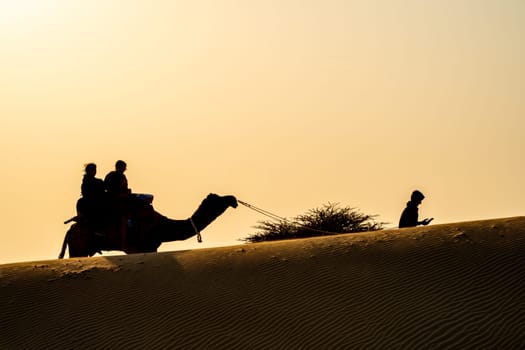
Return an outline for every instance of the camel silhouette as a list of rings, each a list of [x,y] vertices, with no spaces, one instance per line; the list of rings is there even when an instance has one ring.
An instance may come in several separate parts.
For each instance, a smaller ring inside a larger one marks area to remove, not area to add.
[[[156,252],[160,245],[165,242],[184,240],[196,235],[200,238],[200,232],[204,229],[229,207],[237,208],[237,199],[233,195],[221,196],[210,192],[190,218],[182,220],[171,219],[157,212],[150,203],[138,201],[127,215],[113,215],[100,226],[95,229],[87,222],[80,220],[76,221],[66,233],[58,259],[63,258],[67,247],[69,251],[69,257],[85,257],[92,256],[98,252],[115,250],[124,251],[126,254]],[[75,217],[68,221],[75,221]]]

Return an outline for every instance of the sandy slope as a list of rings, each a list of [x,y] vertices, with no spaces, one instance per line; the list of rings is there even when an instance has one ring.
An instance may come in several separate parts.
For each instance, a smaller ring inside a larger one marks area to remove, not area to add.
[[[118,349],[217,348],[262,349],[287,348],[446,349],[510,349],[525,348],[525,217],[430,226],[419,228],[246,245],[230,247],[153,254],[57,260],[0,265],[0,349],[61,349],[102,348]]]

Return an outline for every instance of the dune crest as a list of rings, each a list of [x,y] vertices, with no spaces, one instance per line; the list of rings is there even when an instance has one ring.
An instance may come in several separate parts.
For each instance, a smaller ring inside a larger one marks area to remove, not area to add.
[[[185,251],[45,261],[0,265],[0,324],[1,330],[0,349],[157,348],[161,349],[224,348],[285,348],[447,349],[518,348],[525,346],[525,217],[517,217],[373,232]]]

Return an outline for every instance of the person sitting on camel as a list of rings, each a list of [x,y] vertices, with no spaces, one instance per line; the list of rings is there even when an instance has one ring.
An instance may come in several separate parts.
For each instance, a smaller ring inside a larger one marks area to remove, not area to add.
[[[111,208],[114,214],[121,215],[127,215],[129,212],[132,199],[131,196],[131,189],[128,188],[128,182],[125,174],[124,173],[127,169],[127,164],[122,160],[118,160],[115,164],[115,169],[107,174],[104,180],[104,182],[108,197]]]
[[[108,173],[104,180],[105,187],[107,192],[110,196],[115,197],[123,196],[125,197],[132,193],[128,186],[128,182],[125,174],[124,173],[127,169],[127,164],[122,160],[118,160],[115,164],[115,170]]]
[[[81,192],[82,198],[77,203],[77,214],[85,218],[90,221],[95,221],[99,219],[102,214],[105,198],[105,186],[102,179],[96,178],[97,168],[96,163],[89,163],[85,165],[85,174],[84,174],[81,186]]]

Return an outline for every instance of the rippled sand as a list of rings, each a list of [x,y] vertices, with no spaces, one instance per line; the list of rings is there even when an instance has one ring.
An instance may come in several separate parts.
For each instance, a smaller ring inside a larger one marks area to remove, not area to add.
[[[364,233],[176,252],[44,261],[0,265],[0,349],[233,349],[516,349],[525,347],[525,217],[518,217]]]

